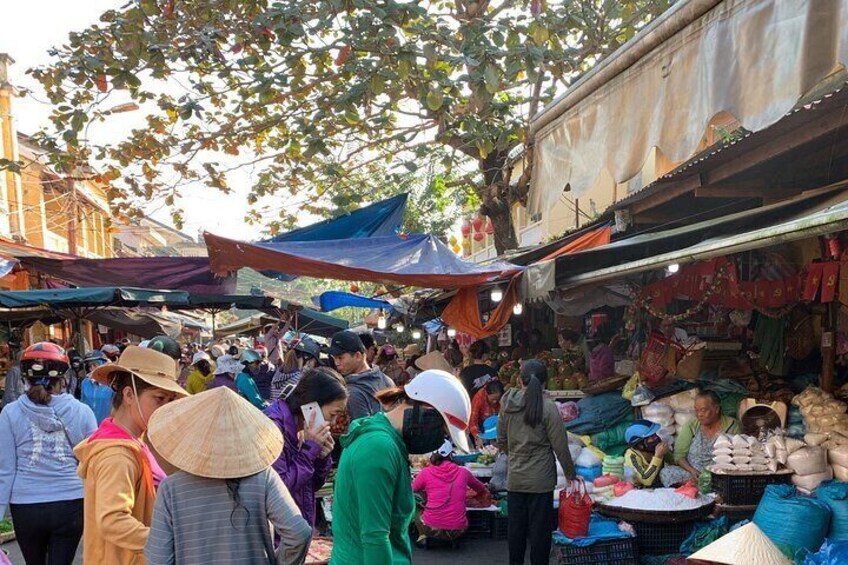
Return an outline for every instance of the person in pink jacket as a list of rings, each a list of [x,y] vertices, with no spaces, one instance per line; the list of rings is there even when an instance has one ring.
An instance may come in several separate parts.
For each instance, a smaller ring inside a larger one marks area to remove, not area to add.
[[[426,499],[424,510],[417,522],[419,533],[418,543],[422,543],[428,538],[453,541],[462,536],[468,527],[468,521],[466,513],[466,497],[469,487],[479,496],[488,493],[486,486],[474,477],[469,470],[453,462],[453,446],[448,439],[444,444],[430,457],[430,465],[421,470],[413,481],[412,488],[414,492],[424,492]]]

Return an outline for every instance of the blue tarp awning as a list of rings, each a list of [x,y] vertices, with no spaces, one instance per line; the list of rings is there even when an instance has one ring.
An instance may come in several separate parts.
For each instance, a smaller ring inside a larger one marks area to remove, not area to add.
[[[206,233],[205,237],[213,271],[220,274],[226,274],[247,267],[260,271],[281,271],[295,275],[329,279],[364,281],[434,288],[455,288],[478,285],[509,277],[525,269],[502,260],[482,265],[461,259],[436,237],[425,234],[322,241],[263,243],[242,242]]]
[[[392,306],[388,301],[370,298],[350,293],[338,291],[328,291],[321,294],[318,299],[318,304],[322,312],[329,312],[344,307],[351,307],[375,309],[391,310]]]
[[[358,239],[393,235],[399,232],[402,225],[408,194],[404,194],[361,208],[350,213],[281,234],[257,244],[299,241],[316,241]],[[277,270],[260,271],[265,276],[282,281],[291,281],[298,277],[294,274]]]

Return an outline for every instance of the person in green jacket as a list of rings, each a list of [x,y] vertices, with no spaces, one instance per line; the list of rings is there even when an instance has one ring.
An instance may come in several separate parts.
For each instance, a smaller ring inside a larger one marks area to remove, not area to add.
[[[712,461],[714,444],[720,433],[735,434],[740,433],[739,423],[733,418],[722,414],[720,397],[712,391],[700,390],[696,396],[694,405],[696,418],[680,428],[673,449],[675,465],[668,465],[660,471],[660,478],[664,487],[677,486],[693,479],[697,481],[700,475]]]
[[[568,438],[558,410],[553,401],[544,397],[543,387],[548,377],[547,367],[539,360],[529,360],[522,364],[519,381],[522,387],[508,391],[501,401],[501,412],[498,419],[497,434],[500,451],[508,455],[507,500],[509,511],[508,533],[509,565],[524,565],[529,537],[531,565],[545,565],[549,563],[552,536],[551,517],[554,490],[557,482],[555,459],[559,461],[567,480],[575,479],[575,470],[568,446]]]
[[[409,454],[424,454],[437,450],[448,435],[458,449],[468,452],[467,428],[471,410],[469,395],[459,380],[449,373],[439,370],[424,371],[402,388],[391,388],[378,392],[376,396],[382,405],[390,407],[388,411],[352,421],[348,434],[340,438],[344,448],[336,476],[333,512],[333,550],[330,565],[411,565],[411,548],[409,529],[415,510],[408,459]]]

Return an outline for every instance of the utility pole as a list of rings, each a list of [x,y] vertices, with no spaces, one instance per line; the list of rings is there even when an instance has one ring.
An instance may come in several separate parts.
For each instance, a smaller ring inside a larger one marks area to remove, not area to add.
[[[70,201],[68,206],[70,218],[68,222],[68,232],[67,236],[68,244],[68,253],[71,255],[77,255],[78,220],[78,205],[76,187],[76,182],[72,177],[68,177],[66,181],[68,188],[68,194]]]

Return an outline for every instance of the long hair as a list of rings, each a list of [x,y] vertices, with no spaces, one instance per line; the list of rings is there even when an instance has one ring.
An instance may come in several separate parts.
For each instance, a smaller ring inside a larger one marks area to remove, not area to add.
[[[240,509],[245,513],[245,527],[248,523],[250,518],[250,513],[248,509],[242,505],[239,492],[241,478],[235,478],[233,479],[226,479],[225,482],[228,493],[233,501],[234,505],[230,515],[230,522],[234,529],[239,529],[235,522],[235,515]]]
[[[538,426],[542,422],[543,408],[543,386],[546,382],[548,377],[547,368],[543,363],[537,360],[529,360],[523,364],[520,375],[525,391],[525,401],[524,420],[526,424],[532,427]]]
[[[31,385],[26,394],[30,401],[38,405],[48,405],[53,395],[61,392],[64,387],[64,378],[51,378],[48,386],[32,384],[33,379],[28,379]]]

